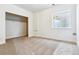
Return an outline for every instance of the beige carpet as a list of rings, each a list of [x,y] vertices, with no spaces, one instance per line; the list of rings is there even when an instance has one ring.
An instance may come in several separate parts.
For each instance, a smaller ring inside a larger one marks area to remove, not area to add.
[[[79,55],[79,49],[76,45],[72,44],[65,43],[61,42],[57,42],[57,41],[50,40],[39,38],[34,38],[36,37],[32,38],[22,37],[20,38],[12,39],[8,39],[6,44],[0,45],[0,55],[54,55],[52,54],[57,55],[65,55],[63,54],[68,55]]]

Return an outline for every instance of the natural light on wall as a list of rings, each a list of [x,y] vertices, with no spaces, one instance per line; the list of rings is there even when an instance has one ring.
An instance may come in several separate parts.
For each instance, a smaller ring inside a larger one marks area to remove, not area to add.
[[[62,10],[64,11],[59,10],[57,13],[56,11],[53,17],[52,24],[53,28],[71,28],[71,10]]]

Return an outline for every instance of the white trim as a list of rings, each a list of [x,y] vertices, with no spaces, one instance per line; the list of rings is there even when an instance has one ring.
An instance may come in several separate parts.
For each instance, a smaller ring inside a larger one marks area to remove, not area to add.
[[[1,43],[0,41],[0,45],[5,44],[7,42],[3,41]]]
[[[76,23],[77,29],[76,27],[77,39],[77,45],[79,48],[79,3],[76,7],[76,13],[77,17],[76,15],[77,20],[76,18]]]

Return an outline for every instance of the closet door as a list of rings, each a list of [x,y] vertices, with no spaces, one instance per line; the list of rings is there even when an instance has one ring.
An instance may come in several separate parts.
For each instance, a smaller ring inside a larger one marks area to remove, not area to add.
[[[28,20],[27,17],[20,16],[13,14],[7,13],[6,16],[6,39],[14,38],[28,35],[28,24],[25,22],[29,22],[26,20]]]

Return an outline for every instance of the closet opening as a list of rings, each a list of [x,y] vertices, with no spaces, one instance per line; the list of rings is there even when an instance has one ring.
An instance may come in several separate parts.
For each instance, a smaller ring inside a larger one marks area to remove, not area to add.
[[[23,16],[11,13],[7,12],[5,13],[6,17],[6,39],[10,39],[20,37],[28,37],[28,17]]]

